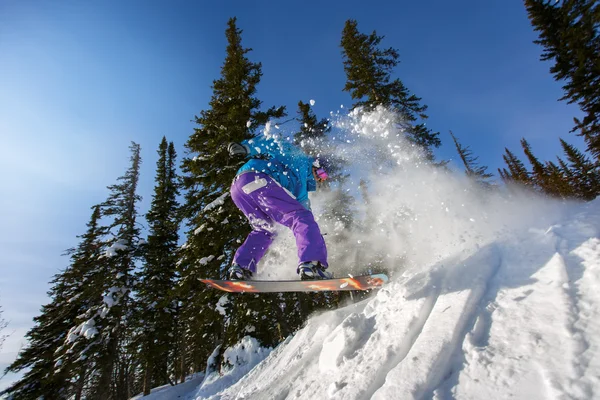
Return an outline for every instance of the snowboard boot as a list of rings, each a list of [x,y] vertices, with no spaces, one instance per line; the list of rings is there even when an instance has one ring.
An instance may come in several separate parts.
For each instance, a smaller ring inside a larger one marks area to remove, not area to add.
[[[327,271],[325,267],[321,263],[317,261],[313,261],[311,262],[305,262],[300,264],[297,269],[297,272],[300,276],[301,280],[314,280],[331,279],[333,278],[333,274]]]
[[[228,270],[226,274],[226,280],[236,281],[237,280],[251,280],[253,275],[252,271],[245,269],[240,266],[236,264],[233,264]]]

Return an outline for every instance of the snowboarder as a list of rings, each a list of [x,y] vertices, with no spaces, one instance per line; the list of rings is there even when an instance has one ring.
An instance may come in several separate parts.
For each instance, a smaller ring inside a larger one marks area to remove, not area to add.
[[[257,265],[275,238],[274,222],[292,229],[296,242],[299,261],[297,272],[302,280],[315,279],[328,279],[333,277],[328,268],[326,246],[318,225],[310,208],[308,192],[316,190],[316,182],[321,182],[328,178],[326,171],[320,166],[319,161],[309,157],[289,142],[258,137],[238,143],[229,143],[228,151],[231,156],[244,156],[249,159],[238,171],[231,187],[231,197],[235,204],[247,217],[253,229],[244,242],[237,250],[232,265],[227,272],[226,279],[233,280],[250,280],[257,269]]]

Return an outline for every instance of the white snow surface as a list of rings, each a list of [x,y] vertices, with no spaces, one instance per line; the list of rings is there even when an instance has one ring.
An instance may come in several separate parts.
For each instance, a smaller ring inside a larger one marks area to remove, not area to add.
[[[186,381],[175,386],[166,385],[156,388],[154,388],[148,396],[144,396],[141,394],[133,397],[129,400],[169,400],[173,399],[182,400],[192,400],[195,398],[193,393],[195,388],[203,381],[203,374],[198,374],[188,378]]]
[[[600,399],[600,199],[587,203],[561,202],[517,191],[500,190],[484,191],[457,172],[444,172],[422,163],[413,146],[400,140],[394,116],[380,109],[370,114],[353,113],[336,121],[336,153],[353,162],[349,193],[356,192],[361,178],[366,180],[369,190],[369,204],[357,203],[355,213],[363,222],[361,231],[349,231],[319,213],[332,201],[333,191],[312,198],[313,208],[328,244],[331,268],[336,275],[357,274],[377,256],[384,258],[391,282],[361,302],[312,316],[304,327],[273,350],[262,349],[248,338],[227,353],[230,360],[236,359],[235,367],[224,370],[223,375],[211,374],[184,395],[175,387],[171,398],[224,400],[229,399],[510,399]],[[257,279],[295,278],[296,250],[292,235],[284,228],[259,268]]]
[[[244,376],[269,355],[272,349],[260,347],[256,339],[249,337],[244,337],[242,341],[231,348],[226,349],[223,357],[227,365],[221,373],[217,372],[207,373],[205,378],[195,393],[193,398],[203,398],[212,397],[214,393],[220,393],[239,381],[240,377]]]
[[[219,399],[582,399],[600,398],[600,200],[589,204],[562,208],[565,214],[556,224],[532,226],[502,240],[495,241],[471,251],[464,251],[428,267],[415,267],[394,275],[391,283],[364,301],[311,317],[306,326],[271,352],[265,360],[254,366],[256,361],[268,353],[267,349],[258,350],[256,343],[248,344],[248,354],[239,348],[235,349],[238,364],[222,376],[215,374],[183,395],[177,387],[171,389],[173,396],[156,398]]]

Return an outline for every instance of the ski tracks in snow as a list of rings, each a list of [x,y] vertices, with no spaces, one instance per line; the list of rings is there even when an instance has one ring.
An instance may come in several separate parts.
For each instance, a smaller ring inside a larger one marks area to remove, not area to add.
[[[448,263],[449,267],[440,266],[433,270],[429,285],[440,288],[440,292],[416,340],[412,345],[403,360],[386,374],[385,383],[373,394],[372,398],[381,400],[393,398],[401,399],[424,398],[431,398],[435,389],[451,374],[453,367],[453,355],[464,339],[468,327],[487,289],[488,285],[498,270],[501,259],[496,247],[489,246],[479,250],[475,255],[463,260],[454,260]]]
[[[597,289],[600,285],[600,245],[597,228],[600,224],[597,213],[588,213],[571,216],[564,225],[556,225],[544,230],[533,230],[502,244],[503,263],[493,286],[488,292],[481,313],[463,345],[463,364],[459,373],[439,391],[439,398],[478,399],[482,398],[573,399],[589,399],[597,397],[600,371],[598,339],[592,335],[600,330],[600,296]]]
[[[600,384],[600,363],[597,358],[600,354],[600,346],[594,341],[595,337],[600,330],[600,295],[598,289],[600,285],[600,237],[599,233],[600,219],[597,214],[586,213],[585,217],[581,214],[575,215],[572,222],[565,226],[553,226],[551,232],[556,241],[556,253],[563,259],[564,273],[566,278],[563,286],[569,303],[569,311],[566,328],[572,337],[572,366],[571,377],[565,390],[566,394],[573,398],[594,398],[600,394],[593,389]]]

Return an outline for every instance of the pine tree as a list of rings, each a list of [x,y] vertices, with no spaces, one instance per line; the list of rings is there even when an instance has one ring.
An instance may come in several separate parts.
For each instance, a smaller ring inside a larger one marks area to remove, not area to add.
[[[472,151],[467,147],[462,146],[452,132],[449,132],[455,144],[458,153],[465,168],[466,175],[475,182],[483,187],[488,187],[492,184],[488,181],[493,175],[487,172],[487,167],[483,166],[478,166],[477,163],[478,157],[473,156]]]
[[[533,154],[531,147],[525,138],[522,138],[520,142],[524,152],[530,163],[532,167],[532,172],[531,176],[534,184],[536,186],[543,191],[548,188],[547,179],[547,173],[546,168],[543,163],[538,160]]]
[[[149,227],[148,241],[144,253],[144,265],[138,276],[139,283],[136,297],[137,309],[140,321],[139,345],[143,374],[143,393],[147,396],[152,388],[170,383],[169,372],[174,370],[174,309],[171,289],[174,285],[177,256],[177,249],[179,221],[177,197],[178,193],[176,167],[176,155],[173,143],[168,143],[164,136],[158,149],[159,159],[157,163],[156,184],[150,210],[146,216]]]
[[[563,86],[565,95],[560,100],[565,100],[569,103],[577,103],[585,115],[582,120],[575,119],[576,124],[573,130],[580,130],[586,141],[588,151],[600,161],[600,80],[600,38],[599,34],[600,20],[600,4],[595,0],[564,0],[560,1],[536,0],[525,0],[528,15],[535,30],[539,32],[539,39],[534,42],[545,48],[540,60],[553,60],[554,64],[550,69],[556,80],[565,82]]]
[[[88,388],[86,399],[118,399],[127,398],[131,393],[135,359],[131,357],[130,350],[134,333],[131,324],[131,293],[135,285],[135,277],[133,273],[135,263],[140,257],[140,231],[137,222],[137,203],[142,199],[137,193],[141,160],[139,144],[132,143],[130,147],[131,152],[130,165],[124,176],[118,178],[119,183],[108,187],[110,191],[108,198],[101,206],[102,216],[111,220],[108,227],[111,237],[107,242],[108,247],[105,257],[108,268],[99,287],[102,291],[102,297],[93,299],[80,325],[76,329],[84,330],[88,326],[93,326],[93,334],[88,334],[90,342],[83,355],[94,360],[94,372]]]
[[[504,183],[508,184],[511,181],[510,176],[510,172],[505,168],[499,168],[497,169],[500,176]]]
[[[401,117],[400,124],[411,141],[421,146],[429,159],[433,160],[432,147],[439,147],[441,143],[439,137],[439,133],[433,133],[424,122],[428,117],[426,113],[427,106],[420,104],[421,99],[409,91],[399,78],[392,80],[391,75],[392,71],[399,63],[399,56],[398,51],[392,48],[384,49],[378,48],[384,36],[378,36],[375,31],[369,35],[359,32],[356,20],[347,20],[342,35],[341,44],[347,81],[343,90],[351,94],[352,99],[357,100],[352,107],[363,107],[370,110],[380,105],[398,112]]]
[[[569,198],[573,193],[571,186],[559,167],[553,163],[549,162],[543,163],[538,160],[534,155],[528,142],[524,138],[520,141],[524,151],[532,167],[531,179],[534,185],[542,192],[554,197]]]
[[[525,186],[532,187],[533,183],[530,172],[528,171],[523,162],[516,157],[512,152],[505,147],[505,153],[502,157],[507,165],[508,169],[498,170],[501,176],[505,182],[513,182]]]
[[[317,183],[318,190],[330,191],[331,182],[337,182],[342,178],[341,171],[345,162],[334,155],[327,137],[327,133],[331,132],[331,127],[327,119],[323,118],[319,120],[311,108],[310,104],[300,101],[298,104],[298,115],[297,120],[299,123],[300,129],[294,136],[295,143],[301,147],[304,153],[320,161],[321,166],[325,168],[329,176],[328,180]]]
[[[212,98],[208,110],[203,110],[196,119],[198,126],[185,145],[190,155],[183,160],[182,166],[184,187],[187,191],[185,197],[184,215],[188,220],[187,242],[184,246],[180,263],[181,282],[179,287],[182,299],[186,335],[184,339],[185,355],[185,365],[182,370],[198,370],[204,367],[207,360],[217,346],[222,345],[221,352],[228,345],[235,343],[243,336],[245,327],[241,318],[240,303],[251,300],[251,296],[238,296],[236,303],[223,303],[227,297],[221,293],[200,286],[197,277],[219,278],[231,263],[235,251],[249,232],[249,227],[244,217],[231,201],[227,200],[230,185],[242,161],[230,159],[226,149],[228,142],[238,142],[255,136],[257,127],[267,122],[269,118],[277,118],[285,115],[285,109],[272,107],[265,112],[260,111],[261,102],[256,96],[256,88],[262,75],[260,63],[251,62],[246,55],[252,50],[241,46],[241,30],[236,27],[236,18],[231,18],[228,23],[226,34],[228,44],[226,58],[221,70],[221,78],[214,81]],[[255,326],[254,335],[261,335],[260,326]],[[222,310],[227,310],[228,315],[220,315]]]
[[[560,139],[564,151],[569,162],[567,165],[564,161],[560,163],[562,171],[567,177],[571,183],[574,189],[575,196],[584,200],[593,200],[600,192],[600,172],[596,166],[587,158],[585,154],[562,139]]]
[[[300,124],[300,131],[294,135],[295,142],[303,149],[306,154],[316,158],[320,156],[325,138],[327,133],[331,130],[331,126],[326,118],[319,120],[311,108],[310,104],[299,101],[298,106],[298,120]]]
[[[107,271],[107,265],[102,256],[106,250],[102,238],[106,232],[106,228],[100,226],[100,206],[95,206],[85,234],[81,236],[81,241],[77,248],[69,250],[71,262],[68,268],[54,277],[49,295],[51,299],[50,303],[42,307],[41,314],[34,318],[35,325],[27,334],[28,346],[20,352],[16,360],[7,368],[7,372],[16,372],[27,370],[22,378],[4,392],[16,399],[54,399],[73,398],[78,400],[84,397],[84,389],[93,371],[94,360],[86,353],[89,343],[75,340],[79,335],[93,337],[95,330],[93,324],[87,325],[84,331],[71,329],[79,324],[83,314],[88,312],[90,304],[101,298],[101,283]]]
[[[575,190],[572,184],[563,171],[560,166],[550,161],[545,163],[546,176],[547,186],[549,187],[548,192],[554,194],[554,196],[564,198],[570,198],[575,197]]]
[[[567,162],[560,157],[557,157],[559,167],[562,173],[569,182],[573,183],[573,187],[575,188],[574,179],[575,181],[573,172]]]

